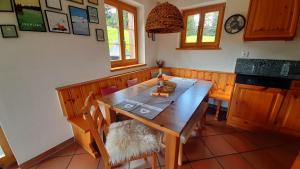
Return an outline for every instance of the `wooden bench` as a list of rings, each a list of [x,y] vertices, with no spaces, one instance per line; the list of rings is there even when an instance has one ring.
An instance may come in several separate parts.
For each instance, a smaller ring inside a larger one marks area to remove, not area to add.
[[[82,108],[84,104],[84,100],[92,90],[96,94],[101,96],[100,89],[106,87],[116,85],[119,89],[123,89],[127,87],[127,81],[131,79],[137,78],[139,83],[152,79],[151,74],[158,72],[158,68],[148,68],[141,70],[132,72],[108,77],[85,82],[66,86],[57,88],[57,90],[63,112],[69,122],[72,126],[72,128],[76,142],[79,144],[88,152],[93,156],[97,158],[98,154],[93,145],[94,141],[89,131],[86,123],[83,119]],[[176,68],[164,68],[163,72],[164,71],[171,72],[172,76],[174,76],[199,79],[212,81],[213,85],[212,89],[209,95],[212,98],[219,100],[229,101],[230,99],[234,84],[235,74],[231,73],[217,72],[197,70],[190,69]],[[107,118],[112,118],[112,122],[114,119],[113,113],[106,115]]]

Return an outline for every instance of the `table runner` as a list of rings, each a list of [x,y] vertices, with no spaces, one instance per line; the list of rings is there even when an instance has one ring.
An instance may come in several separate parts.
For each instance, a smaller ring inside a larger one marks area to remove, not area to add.
[[[169,81],[175,82],[177,85],[175,91],[171,93],[169,97],[154,96],[151,96],[151,93],[158,89],[156,85],[131,98],[125,100],[118,104],[114,105],[115,108],[118,108],[126,111],[143,117],[149,119],[154,119],[161,112],[171,104],[182,94],[188,89],[194,85],[197,81],[197,80],[181,78],[174,77]]]

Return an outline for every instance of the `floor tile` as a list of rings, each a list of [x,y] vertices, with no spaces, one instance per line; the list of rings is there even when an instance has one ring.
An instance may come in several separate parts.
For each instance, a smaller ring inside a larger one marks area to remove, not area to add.
[[[235,134],[231,134],[223,135],[223,138],[238,152],[244,152],[258,149],[258,147],[249,141],[246,137],[239,133],[233,133]]]
[[[277,161],[276,161],[272,158],[270,156],[265,150],[260,150],[258,151],[250,152],[246,153],[242,153],[242,156],[253,166],[257,169],[284,169],[283,165],[282,165]]]
[[[151,168],[152,166],[152,157],[148,157],[147,160],[142,159],[133,161],[130,162],[130,169],[140,169]],[[158,159],[157,160],[156,166],[159,168],[160,165]]]
[[[97,169],[99,161],[99,160],[93,158],[91,155],[87,154],[81,154],[79,155],[74,155],[72,159],[68,168],[69,169]]]
[[[247,138],[250,142],[254,144],[260,148],[265,148],[279,145],[284,144],[283,140],[279,140],[278,138],[275,138],[271,135],[267,134],[257,133],[244,132],[240,134]]]
[[[189,161],[193,161],[197,160],[202,159],[213,157],[212,153],[208,149],[200,138],[196,138],[198,139],[189,139],[187,143],[183,146],[183,151],[184,153],[187,157]]]
[[[233,154],[235,155],[231,155],[220,157],[217,158],[217,159],[223,167],[225,169],[255,169],[251,164],[238,154]]]
[[[67,156],[74,155],[79,145],[78,145],[75,143],[65,148],[54,155],[55,156]]]
[[[221,136],[223,135],[219,135],[217,136],[212,136],[204,137],[202,138],[204,142],[212,153],[213,153],[214,156],[220,156],[232,154],[238,152]]]
[[[38,169],[66,169],[72,157],[70,156],[66,156],[64,157],[54,157],[47,160],[39,164],[37,168]]]
[[[78,154],[76,155],[81,154],[88,154],[88,152],[82,148],[82,147],[78,145],[77,150],[76,148],[75,154]]]
[[[201,160],[196,162],[191,163],[192,168],[195,169],[223,169],[221,165],[215,160],[217,159],[209,159],[205,160]]]
[[[287,148],[289,147],[283,146],[279,146],[281,147],[276,147],[267,149],[265,150],[274,160],[279,162],[284,168],[289,169],[291,168],[297,156],[299,151],[294,149],[294,150]]]

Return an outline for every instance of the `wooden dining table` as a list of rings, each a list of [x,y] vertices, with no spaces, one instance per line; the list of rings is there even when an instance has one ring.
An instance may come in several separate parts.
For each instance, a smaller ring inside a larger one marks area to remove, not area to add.
[[[176,169],[178,166],[177,162],[178,158],[179,144],[181,135],[188,130],[192,130],[192,126],[199,121],[199,114],[201,113],[201,109],[204,109],[208,94],[213,84],[209,81],[198,80],[194,85],[189,88],[182,94],[171,104],[152,120],[134,114],[115,107],[113,106],[127,99],[131,98],[148,89],[156,85],[157,85],[157,79],[155,78],[136,85],[119,91],[104,97],[100,98],[100,103],[102,106],[101,110],[105,115],[106,120],[110,123],[114,122],[116,119],[116,114],[119,113],[123,115],[136,120],[150,127],[159,131],[163,132],[165,136],[165,169]],[[166,77],[170,79],[174,77]]]

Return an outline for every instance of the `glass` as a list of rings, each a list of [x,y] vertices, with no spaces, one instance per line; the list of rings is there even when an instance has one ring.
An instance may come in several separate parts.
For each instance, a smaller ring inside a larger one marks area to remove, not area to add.
[[[125,52],[125,58],[128,59],[135,59],[136,57],[136,55],[135,50],[136,52],[135,45],[135,19],[134,14],[124,10],[123,12],[123,16],[124,34]]]
[[[216,40],[216,35],[217,27],[218,23],[219,11],[213,11],[215,12],[210,12],[205,14],[204,27],[203,29],[202,42],[215,42]]]
[[[121,60],[121,50],[119,25],[118,11],[115,7],[105,4],[105,8],[106,22],[107,28],[108,40],[110,56],[112,61]]]
[[[188,43],[196,43],[198,38],[197,39],[198,35],[198,30],[199,24],[200,14],[194,14],[196,15],[192,15],[188,16],[187,21],[186,38],[185,42]]]
[[[0,147],[0,159],[4,157],[5,157],[5,155],[1,146]]]

